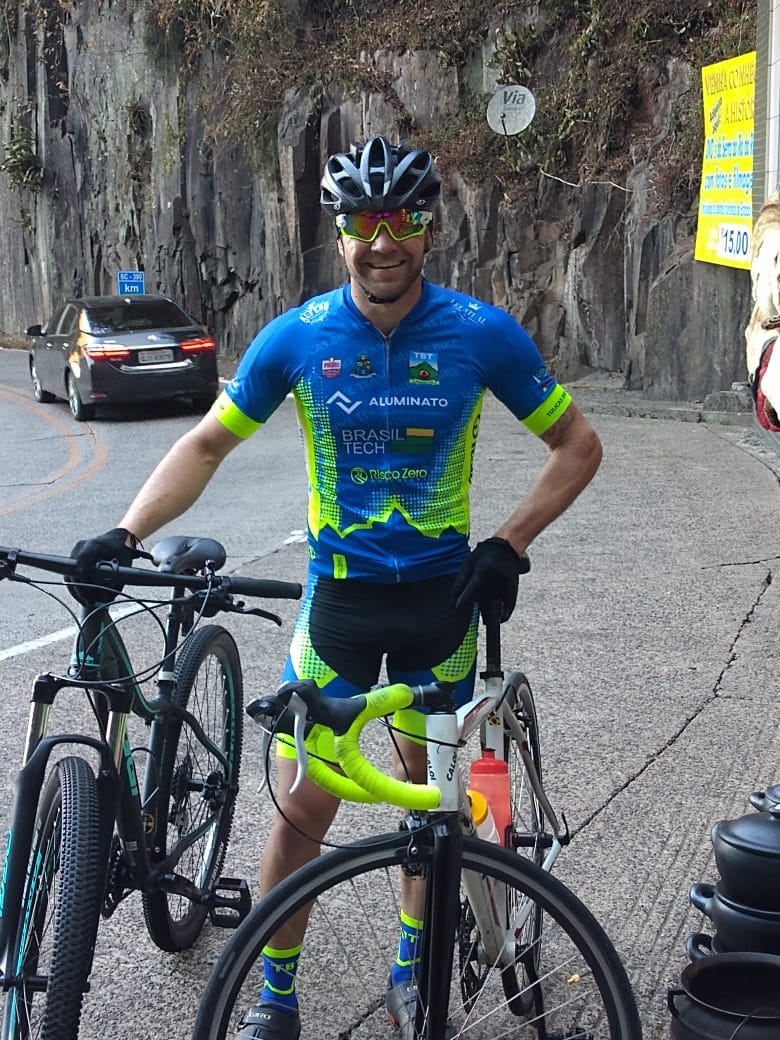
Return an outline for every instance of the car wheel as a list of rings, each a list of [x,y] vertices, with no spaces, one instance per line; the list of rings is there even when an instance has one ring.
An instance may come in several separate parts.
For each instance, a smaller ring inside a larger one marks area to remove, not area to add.
[[[87,421],[93,418],[95,413],[95,404],[84,404],[80,398],[75,379],[71,373],[68,373],[66,379],[68,401],[71,413],[76,421],[82,422]]]
[[[33,358],[31,358],[29,367],[35,401],[39,403],[49,403],[55,400],[55,396],[51,393],[43,389]]]

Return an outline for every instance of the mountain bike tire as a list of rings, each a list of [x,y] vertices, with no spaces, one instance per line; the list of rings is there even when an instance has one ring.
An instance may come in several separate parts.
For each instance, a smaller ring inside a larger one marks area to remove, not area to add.
[[[66,757],[55,764],[41,795],[13,963],[20,984],[6,992],[2,1023],[2,1040],[77,1040],[83,1000],[90,972],[99,916],[96,898],[99,858],[99,808],[95,777],[88,763],[77,757]]]
[[[209,890],[219,879],[229,843],[238,786],[243,734],[243,686],[239,652],[231,635],[219,625],[209,625],[199,629],[185,645],[176,664],[173,703],[190,711],[229,762],[229,770],[200,742],[188,723],[169,715],[153,724],[167,727],[158,769],[158,811],[166,817],[158,824],[155,848],[149,853],[153,864],[166,858],[179,842],[186,841],[201,827],[205,829],[172,869],[202,889]],[[208,913],[207,906],[180,895],[160,891],[141,895],[148,934],[159,948],[173,953],[191,947],[200,934]]]
[[[350,1040],[377,1040],[388,1035],[384,1000],[390,967],[395,958],[398,938],[399,881],[402,868],[426,871],[434,854],[428,841],[410,842],[409,832],[390,834],[327,853],[297,871],[260,901],[230,938],[214,966],[200,1003],[191,1040],[224,1040],[235,1035],[262,988],[262,949],[267,943],[282,949],[291,946],[290,920],[311,905],[304,944],[296,976],[303,1035],[329,1040],[349,1035]],[[612,944],[591,913],[559,880],[508,850],[478,839],[464,838],[462,868],[515,891],[518,899],[531,900],[543,912],[545,937],[541,969],[532,986],[530,1013],[521,1019],[508,1010],[499,969],[488,964],[480,991],[471,1006],[462,1002],[456,962],[449,990],[447,1037],[486,1040],[512,1035],[513,1040],[538,1040],[539,1035],[558,1038],[588,1037],[592,1040],[641,1040],[641,1030],[634,997],[626,973]],[[440,923],[433,956],[448,963],[446,944],[456,942],[455,925]],[[423,1032],[419,1040],[443,1040]]]

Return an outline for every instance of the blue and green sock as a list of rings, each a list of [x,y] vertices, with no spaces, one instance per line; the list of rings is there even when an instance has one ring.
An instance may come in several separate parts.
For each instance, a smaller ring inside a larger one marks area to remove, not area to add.
[[[401,910],[400,915],[400,933],[398,951],[396,960],[391,969],[390,978],[390,984],[394,987],[411,981],[416,975],[421,953],[423,922],[412,917]]]
[[[260,996],[260,1005],[272,1005],[286,1011],[293,1012],[299,1009],[295,989],[295,978],[302,947],[299,945],[293,948],[281,950],[266,946],[263,950],[264,984]]]

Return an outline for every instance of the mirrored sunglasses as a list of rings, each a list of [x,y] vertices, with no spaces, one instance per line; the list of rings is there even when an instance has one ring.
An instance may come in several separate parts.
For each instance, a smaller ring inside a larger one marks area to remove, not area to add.
[[[397,242],[422,235],[433,218],[432,212],[423,210],[410,210],[403,208],[384,212],[362,212],[336,215],[336,227],[344,235],[366,243],[373,242],[379,232],[383,225],[391,237]]]

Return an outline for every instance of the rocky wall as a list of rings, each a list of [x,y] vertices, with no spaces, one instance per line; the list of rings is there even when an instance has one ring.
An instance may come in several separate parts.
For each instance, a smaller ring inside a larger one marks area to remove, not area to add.
[[[115,292],[117,270],[144,268],[147,289],[172,295],[217,333],[225,362],[238,356],[259,327],[285,308],[339,282],[344,277],[331,230],[322,220],[316,200],[320,168],[327,153],[376,131],[395,136],[397,112],[379,95],[325,97],[317,104],[290,94],[280,116],[276,143],[265,156],[249,155],[240,142],[206,138],[198,100],[221,80],[223,70],[216,59],[204,54],[197,79],[156,69],[145,50],[143,4],[117,0],[80,0],[64,20],[43,26],[20,9],[0,60],[0,127],[6,150],[28,123],[43,178],[37,191],[0,171],[0,204],[5,247],[0,254],[0,331],[13,335],[45,317],[65,295]],[[428,276],[504,306],[527,327],[564,381],[593,368],[624,372],[628,386],[667,399],[699,398],[745,378],[743,334],[750,308],[748,273],[693,261],[690,215],[652,215],[653,167],[638,164],[623,185],[604,183],[567,184],[541,172],[533,202],[522,211],[507,204],[499,184],[487,174],[482,184],[469,184],[456,173],[449,177],[436,243],[427,263]],[[422,132],[456,107],[462,83],[491,88],[487,55],[476,55],[469,68],[443,70],[432,53],[361,55],[392,78],[399,97]],[[661,138],[671,96],[686,85],[680,69],[652,80],[648,95]]]

